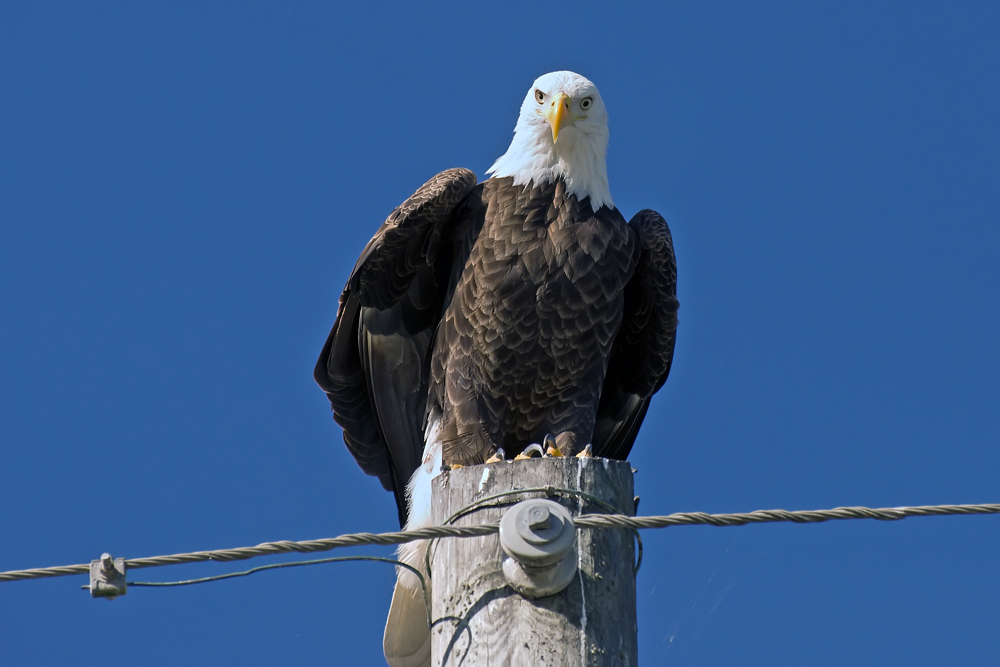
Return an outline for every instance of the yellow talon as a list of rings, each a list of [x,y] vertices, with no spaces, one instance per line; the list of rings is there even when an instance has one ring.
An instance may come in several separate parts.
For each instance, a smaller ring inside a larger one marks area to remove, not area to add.
[[[557,447],[550,445],[546,451],[546,455],[552,457],[563,457],[561,450]]]
[[[451,470],[456,470],[464,467],[466,467],[460,464],[454,464],[452,465],[451,466]]]
[[[592,448],[590,444],[587,444],[583,450],[576,455],[577,458],[592,458]]]
[[[505,460],[505,453],[502,448],[498,448],[496,452],[484,462],[488,464],[500,462]]]

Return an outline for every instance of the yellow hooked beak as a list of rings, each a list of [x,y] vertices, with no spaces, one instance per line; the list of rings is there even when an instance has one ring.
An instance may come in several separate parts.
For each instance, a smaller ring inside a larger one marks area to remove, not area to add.
[[[569,116],[570,98],[562,92],[550,100],[543,113],[552,130],[553,142],[557,142],[559,133],[562,127],[564,127]]]

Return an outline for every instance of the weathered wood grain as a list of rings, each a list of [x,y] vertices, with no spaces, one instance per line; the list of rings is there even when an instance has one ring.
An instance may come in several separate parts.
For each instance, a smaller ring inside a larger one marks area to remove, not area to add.
[[[514,667],[530,666],[563,667],[617,667],[637,665],[637,649],[633,535],[626,530],[578,530],[579,571],[576,579],[561,593],[537,600],[524,598],[509,587],[501,570],[502,554],[498,536],[445,540],[435,543],[431,559],[433,599],[432,664],[436,667]],[[535,487],[552,486],[585,491],[616,507],[623,514],[634,515],[632,472],[627,462],[606,459],[548,458],[466,467],[443,473],[433,483],[433,508],[435,523],[441,523],[465,505],[503,491]],[[499,521],[505,509],[528,497],[545,497],[537,492],[495,500],[495,507],[483,508],[454,522],[457,526]],[[576,514],[608,512],[591,501],[552,497]]]

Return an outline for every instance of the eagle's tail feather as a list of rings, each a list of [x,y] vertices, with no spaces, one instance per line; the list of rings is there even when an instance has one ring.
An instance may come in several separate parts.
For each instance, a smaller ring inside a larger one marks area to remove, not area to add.
[[[396,583],[386,624],[383,642],[384,655],[388,664],[392,667],[428,667],[431,663],[431,635],[427,624],[424,598],[422,589],[418,585],[416,589],[406,586],[406,581],[401,578]]]
[[[397,579],[387,619],[383,641],[384,654],[389,667],[429,667],[431,663],[431,639],[427,610],[430,600],[425,601],[423,588],[414,572],[400,567],[397,571]],[[431,499],[431,480],[439,474],[442,462],[440,444],[437,440],[439,420],[432,418],[429,423],[422,465],[414,473],[407,487],[407,497],[409,508],[407,529],[423,528],[432,524]],[[399,560],[415,568],[424,575],[428,599],[431,594],[431,583],[426,571],[426,557],[427,541],[421,540],[400,545],[397,551]]]

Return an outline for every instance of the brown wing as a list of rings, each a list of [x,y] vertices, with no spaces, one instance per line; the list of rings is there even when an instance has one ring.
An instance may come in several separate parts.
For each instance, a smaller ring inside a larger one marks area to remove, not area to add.
[[[341,295],[337,318],[318,360],[313,377],[329,397],[335,421],[343,427],[345,443],[364,473],[379,477],[384,488],[394,491],[401,525],[406,521],[405,485],[421,460],[430,351],[447,295],[452,255],[451,234],[459,206],[476,184],[476,176],[467,169],[454,169],[439,173],[391,213],[363,251]]]
[[[676,296],[676,264],[670,232],[666,222],[657,212],[646,209],[636,214],[629,223],[640,239],[640,256],[635,272],[626,287],[623,321],[612,348],[597,415],[593,442],[595,455],[623,459],[628,456],[648,407],[651,396],[662,386],[669,374],[675,343],[678,303]]]

